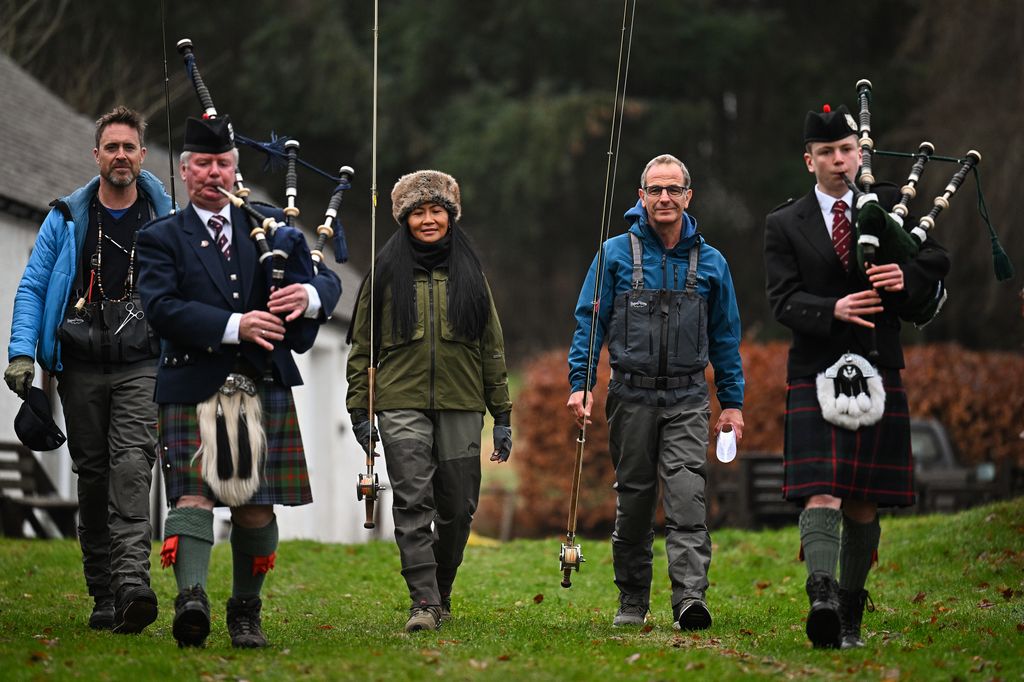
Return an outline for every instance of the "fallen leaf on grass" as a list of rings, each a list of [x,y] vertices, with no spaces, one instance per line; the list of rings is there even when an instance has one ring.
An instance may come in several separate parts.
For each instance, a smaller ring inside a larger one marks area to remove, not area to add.
[[[1013,597],[1014,593],[1013,589],[1008,587],[1004,589],[1000,588],[999,592],[1004,599],[1008,601]]]
[[[534,595],[533,600],[535,604],[539,604],[543,602],[544,600],[544,595],[541,593]]]
[[[884,671],[882,678],[882,682],[898,682],[900,679],[900,672],[899,668],[892,668]]]
[[[654,626],[650,624],[645,624],[642,628],[640,632],[643,634],[646,634],[650,632],[654,629]]]
[[[689,662],[685,667],[685,671],[701,670],[705,667],[703,662]]]
[[[318,626],[319,629],[326,630],[330,630],[334,629],[334,626],[327,624],[323,624]]]
[[[502,654],[497,657],[498,662],[499,661],[507,661],[511,659],[511,655],[507,654]]]
[[[993,607],[997,604],[986,599],[982,599],[978,604],[978,608],[984,609],[988,609]]]
[[[625,659],[628,664],[632,664],[636,662],[636,661],[640,659],[641,655],[640,653],[634,653]]]
[[[760,580],[755,583],[755,587],[759,590],[764,590],[771,586],[771,581],[767,580]]]
[[[911,599],[912,603],[922,603],[926,597],[926,592],[918,592],[912,600]]]
[[[1017,631],[1020,632],[1024,633],[1024,622],[1019,622],[1016,626]]]
[[[482,661],[475,659],[470,658],[468,662],[471,667],[477,670],[483,670],[487,668],[488,664],[486,661]]]
[[[47,662],[50,658],[49,654],[43,651],[35,651],[30,653],[29,660],[30,664],[31,663]]]

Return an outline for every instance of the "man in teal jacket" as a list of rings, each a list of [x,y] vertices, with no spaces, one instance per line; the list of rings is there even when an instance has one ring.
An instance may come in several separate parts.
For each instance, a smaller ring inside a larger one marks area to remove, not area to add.
[[[68,432],[68,444],[78,479],[79,533],[86,583],[95,603],[88,625],[123,633],[139,632],[157,617],[157,599],[149,584],[151,529],[148,503],[156,440],[156,407],[153,399],[158,343],[144,322],[129,313],[142,308],[135,290],[136,272],[135,237],[142,224],[172,211],[172,201],[157,178],[141,168],[146,152],[143,142],[145,123],[138,112],[119,106],[96,121],[94,157],[100,174],[67,197],[55,201],[41,228],[15,297],[5,382],[23,399],[33,383],[35,359],[45,371],[56,374]],[[85,331],[75,339],[59,333],[66,319]],[[110,315],[127,312],[126,325],[112,324]]]
[[[576,327],[569,355],[571,394],[567,406],[581,427],[589,419],[596,364],[603,341],[607,337],[612,372],[606,408],[609,425],[609,446],[616,473],[617,509],[612,543],[615,581],[621,595],[614,625],[641,625],[647,620],[652,575],[653,521],[660,480],[662,485],[674,626],[686,630],[707,629],[713,620],[705,600],[711,555],[704,496],[706,451],[709,437],[709,393],[704,371],[710,359],[722,411],[714,432],[734,430],[737,441],[742,437],[743,374],[739,351],[740,323],[730,271],[722,254],[705,242],[693,217],[685,212],[692,197],[689,171],[678,158],[665,153],[651,160],[642,173],[638,204],[624,215],[631,225],[628,231],[603,243],[603,259],[595,258],[582,288],[575,311]],[[599,261],[603,268],[596,329],[591,330]],[[588,357],[592,357],[591,386],[586,386]],[[588,350],[593,332],[593,354]]]

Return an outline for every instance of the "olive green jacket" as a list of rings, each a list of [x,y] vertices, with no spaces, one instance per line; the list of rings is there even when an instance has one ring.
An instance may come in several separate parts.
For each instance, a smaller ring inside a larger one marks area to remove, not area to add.
[[[489,289],[487,294],[491,302],[489,319],[481,339],[472,340],[456,335],[448,321],[448,269],[442,265],[429,273],[417,268],[414,273],[417,320],[411,340],[405,342],[392,326],[392,298],[388,288],[381,306],[380,339],[374,340],[379,349],[375,379],[375,411],[391,409],[422,409],[461,410],[483,412],[485,408],[494,416],[511,410],[501,326]],[[348,390],[346,403],[349,411],[368,409],[369,319],[370,286],[368,280],[361,289],[353,321],[352,342],[347,367]]]

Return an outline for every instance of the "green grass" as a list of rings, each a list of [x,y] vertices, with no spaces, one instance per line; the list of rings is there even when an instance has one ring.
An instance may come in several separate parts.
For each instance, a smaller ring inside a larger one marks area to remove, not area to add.
[[[662,680],[697,676],[719,680],[755,678],[900,680],[963,679],[1022,679],[1024,671],[1024,498],[951,516],[885,518],[879,564],[868,580],[877,611],[865,614],[866,648],[844,652],[811,650],[803,632],[804,568],[795,559],[798,539],[794,528],[759,533],[728,530],[716,532],[709,601],[716,623],[704,634],[679,634],[672,629],[663,541],[657,544],[652,618],[647,629],[619,630],[609,626],[616,605],[607,538],[583,541],[587,562],[568,591],[558,587],[557,541],[515,541],[496,548],[471,546],[455,590],[454,619],[437,633],[403,634],[407,604],[396,547],[388,543],[348,546],[286,541],[265,589],[265,628],[273,646],[265,651],[237,651],[230,648],[223,616],[230,581],[230,548],[222,544],[214,548],[211,581],[214,627],[205,649],[178,650],[170,632],[174,586],[170,571],[153,571],[162,611],[157,622],[138,637],[89,632],[86,626],[91,604],[84,591],[77,545],[71,541],[0,541],[0,675],[4,679],[172,680],[343,679],[378,680],[434,679]]]

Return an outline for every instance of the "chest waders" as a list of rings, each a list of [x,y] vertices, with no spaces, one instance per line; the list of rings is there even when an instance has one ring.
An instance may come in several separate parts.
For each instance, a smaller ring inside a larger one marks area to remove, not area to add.
[[[696,242],[690,250],[683,290],[670,289],[667,253],[661,256],[662,289],[644,288],[643,251],[640,239],[630,232],[632,255],[632,274],[631,289],[615,298],[609,326],[609,348],[612,371],[611,379],[634,388],[663,391],[684,388],[702,381],[708,361],[707,302],[697,291],[697,268],[699,259],[700,241]],[[673,265],[674,279],[678,283],[678,267]]]

